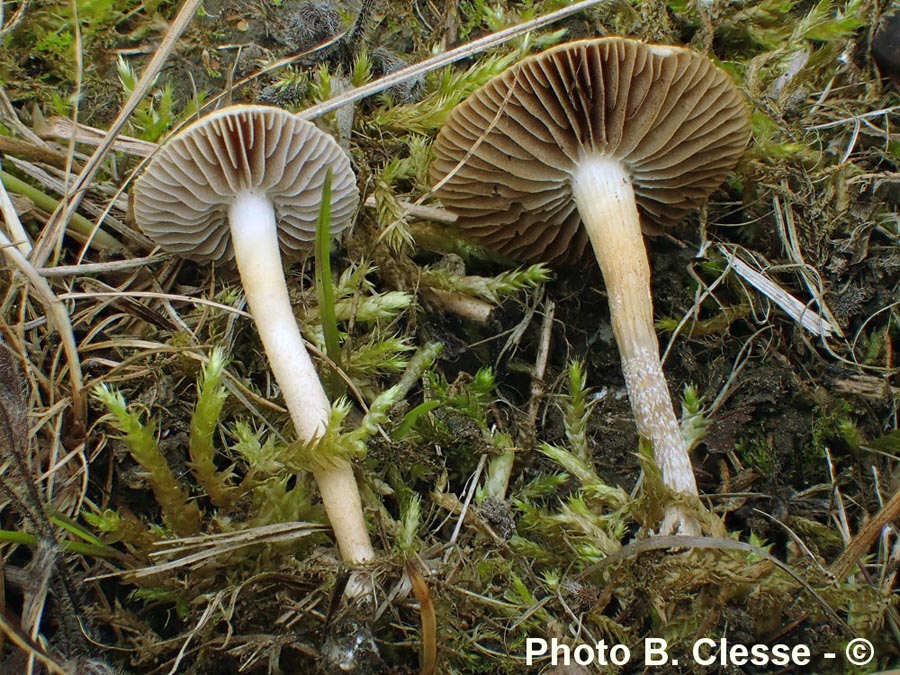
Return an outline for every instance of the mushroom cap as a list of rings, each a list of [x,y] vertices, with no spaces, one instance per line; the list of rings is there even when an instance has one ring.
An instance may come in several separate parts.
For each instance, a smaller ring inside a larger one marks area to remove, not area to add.
[[[599,155],[619,159],[631,179],[639,209],[654,225],[671,225],[704,202],[736,165],[749,139],[749,115],[743,98],[727,74],[702,55],[685,48],[647,44],[631,39],[612,37],[571,42],[525,59],[492,79],[455,108],[435,140],[432,175],[440,201],[458,217],[457,225],[470,235],[510,258],[556,262],[581,259],[591,249],[570,189],[573,172],[582,158]]]
[[[332,138],[308,121],[279,108],[251,105],[237,105],[221,109],[200,119],[166,141],[135,183],[133,200],[135,219],[144,233],[165,249],[195,260],[230,261],[234,256],[229,225],[229,209],[238,194],[249,191],[267,197],[274,207],[281,250],[286,257],[295,257],[308,250],[314,241],[323,187],[328,168],[333,169],[330,232],[337,234],[348,226],[357,207],[359,195],[349,158]]]

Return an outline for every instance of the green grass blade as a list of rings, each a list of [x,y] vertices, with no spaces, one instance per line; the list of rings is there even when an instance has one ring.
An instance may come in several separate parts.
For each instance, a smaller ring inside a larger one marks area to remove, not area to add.
[[[65,551],[77,554],[101,558],[122,558],[122,554],[114,548],[102,544],[98,545],[78,541],[62,540],[59,545]],[[17,544],[34,547],[38,545],[40,540],[37,536],[29,533],[10,530],[0,530],[0,542]]]
[[[330,254],[331,236],[330,228],[331,212],[331,193],[332,171],[330,168],[326,175],[317,225],[315,245],[315,271],[316,287],[323,332],[327,354],[337,367],[341,368],[341,356],[339,336],[337,326],[334,289],[332,281]],[[332,398],[342,395],[344,391],[343,383],[337,372],[333,372],[328,379],[329,393]]]
[[[431,411],[439,407],[442,402],[435,400],[421,403],[406,414],[391,435],[392,440],[399,441],[411,430],[418,420]]]

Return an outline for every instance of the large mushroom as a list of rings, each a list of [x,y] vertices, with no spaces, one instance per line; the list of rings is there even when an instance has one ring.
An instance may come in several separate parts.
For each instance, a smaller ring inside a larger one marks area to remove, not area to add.
[[[458,217],[457,225],[465,232],[511,258],[562,263],[583,259],[590,243],[606,284],[613,328],[620,353],[625,381],[639,433],[651,442],[664,483],[676,493],[698,496],[691,463],[663,374],[653,320],[649,267],[641,225],[669,226],[703,203],[736,165],[749,139],[748,113],[744,100],[727,74],[702,55],[684,48],[646,44],[633,39],[603,38],[568,43],[521,61],[484,85],[453,111],[434,143],[432,174],[440,201]],[[668,508],[660,531],[687,534],[699,533],[698,521],[679,505]]]
[[[292,258],[307,250],[314,240],[323,187],[329,168],[332,172],[331,229],[335,235],[348,226],[358,204],[358,191],[349,159],[332,138],[298,116],[276,108],[242,105],[224,108],[197,121],[166,142],[134,185],[134,210],[136,221],[145,234],[165,249],[198,261],[236,262],[247,300],[275,377],[300,438],[313,441],[324,431],[331,407],[304,344],[291,308],[282,265],[282,254]],[[374,557],[351,464],[343,459],[331,459],[311,468],[344,561],[362,563]]]

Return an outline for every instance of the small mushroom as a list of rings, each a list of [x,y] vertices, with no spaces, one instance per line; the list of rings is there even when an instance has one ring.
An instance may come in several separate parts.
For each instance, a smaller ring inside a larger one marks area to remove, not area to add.
[[[698,495],[690,459],[662,371],[653,320],[649,267],[641,227],[671,225],[704,202],[739,161],[749,137],[748,113],[743,98],[727,75],[707,58],[686,48],[652,45],[621,37],[571,42],[526,59],[497,76],[455,108],[434,143],[435,160],[431,169],[438,197],[458,218],[458,228],[511,258],[562,263],[583,259],[590,244],[602,272],[609,298],[611,321],[621,356],[623,372],[639,433],[651,442],[664,483],[676,493]],[[666,512],[661,531],[695,534],[700,525],[683,509],[675,505]]]
[[[333,139],[299,117],[279,109],[262,106],[241,105],[222,109],[197,121],[166,142],[134,185],[134,217],[144,233],[164,249],[198,261],[236,262],[246,296],[274,375],[300,438],[310,441],[322,435],[331,407],[307,351],[293,315],[282,266],[282,253],[290,259],[307,250],[314,239],[323,186],[329,168],[332,172],[331,229],[335,235],[348,226],[358,204],[358,192],[349,160]],[[360,496],[350,462],[334,458],[312,469],[344,561],[359,563],[375,557],[362,513]]]

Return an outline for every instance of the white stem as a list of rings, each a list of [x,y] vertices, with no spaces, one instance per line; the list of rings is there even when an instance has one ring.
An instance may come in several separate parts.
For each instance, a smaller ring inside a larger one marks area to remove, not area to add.
[[[306,349],[291,308],[282,266],[274,210],[270,201],[263,196],[250,192],[244,192],[236,198],[231,207],[229,216],[235,256],[246,296],[273,373],[281,390],[299,438],[312,441],[324,432],[330,412],[330,404]],[[358,563],[373,559],[374,555],[363,516],[360,496],[351,465],[346,460],[338,459],[313,472],[343,559],[347,562]]]
[[[589,236],[607,288],[612,325],[622,361],[623,373],[639,433],[651,441],[664,483],[674,491],[694,495],[698,493],[689,455],[676,418],[660,361],[658,344],[654,326],[649,267],[631,180],[620,161],[597,154],[581,160],[572,180],[573,196]]]

